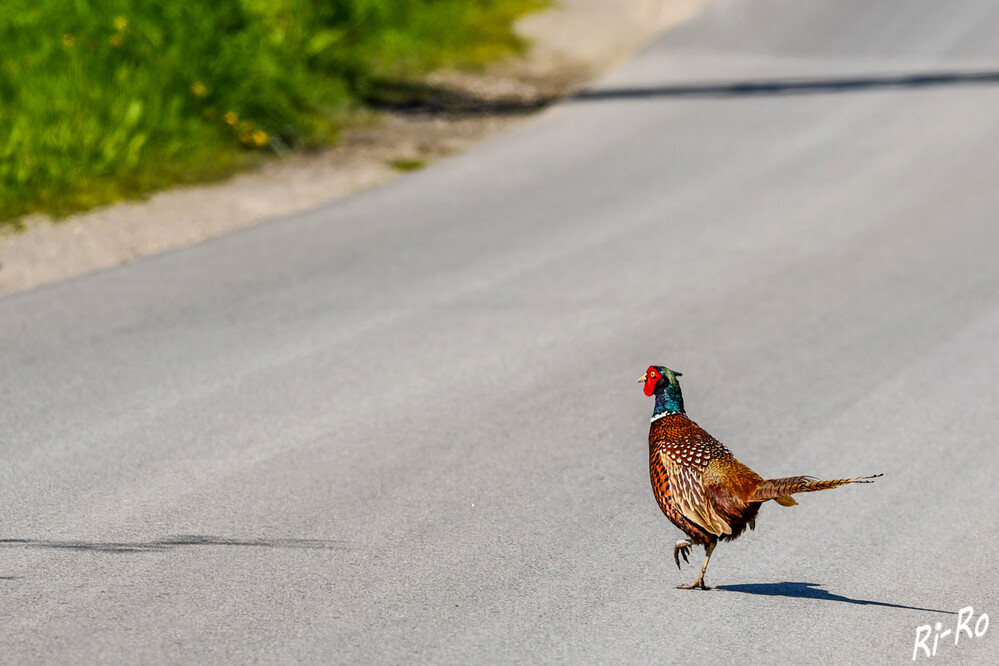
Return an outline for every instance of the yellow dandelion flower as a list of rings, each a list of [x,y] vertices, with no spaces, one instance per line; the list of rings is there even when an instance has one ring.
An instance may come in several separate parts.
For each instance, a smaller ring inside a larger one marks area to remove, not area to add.
[[[196,81],[191,84],[190,91],[197,97],[204,97],[207,93],[207,87],[202,81]]]
[[[255,146],[260,147],[266,146],[269,142],[269,136],[267,132],[263,130],[257,130],[252,133],[251,137],[253,142]]]
[[[67,33],[63,37],[62,42],[65,47],[70,47],[74,46],[75,42],[75,35]]]
[[[127,17],[121,15],[113,19],[113,24],[115,29],[120,32],[125,30],[129,24]]]
[[[224,114],[223,119],[225,123],[231,126],[237,123],[239,118],[237,113],[233,111],[228,111]]]
[[[119,47],[123,42],[123,37],[119,34],[114,34],[109,37],[109,44],[113,47]]]

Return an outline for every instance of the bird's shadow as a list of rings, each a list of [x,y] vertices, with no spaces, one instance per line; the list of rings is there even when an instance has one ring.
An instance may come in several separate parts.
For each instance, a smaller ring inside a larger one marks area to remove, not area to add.
[[[818,583],[786,582],[776,583],[758,583],[715,586],[717,590],[767,596],[778,596],[803,599],[813,599],[846,603],[858,605],[867,605],[919,611],[949,614],[958,614],[954,611],[949,611],[910,606],[870,600],[857,599],[835,594],[821,588]]]

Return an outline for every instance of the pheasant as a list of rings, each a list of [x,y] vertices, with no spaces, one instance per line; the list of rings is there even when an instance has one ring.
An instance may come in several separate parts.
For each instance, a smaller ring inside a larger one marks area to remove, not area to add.
[[[785,507],[797,505],[792,494],[825,490],[849,484],[868,483],[881,475],[833,480],[818,480],[813,477],[797,476],[765,480],[734,457],[730,450],[687,417],[678,378],[680,373],[661,366],[651,366],[640,380],[648,397],[656,396],[649,437],[650,473],[653,490],[659,506],[668,519],[687,535],[687,540],[677,541],[673,554],[679,570],[681,555],[686,563],[693,544],[704,545],[705,558],[697,578],[692,584],[678,586],[679,589],[711,589],[704,585],[704,575],[711,555],[719,540],[733,540],[742,534],[746,528],[755,529],[755,520],[761,504],[770,499]]]

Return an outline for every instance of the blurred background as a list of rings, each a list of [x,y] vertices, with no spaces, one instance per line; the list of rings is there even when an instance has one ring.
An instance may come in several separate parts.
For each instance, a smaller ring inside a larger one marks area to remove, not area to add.
[[[512,29],[515,18],[545,6],[548,0],[241,0],[149,2],[142,0],[8,0],[0,5],[0,152],[0,225],[28,212],[64,214],[175,184],[217,178],[271,154],[328,145],[382,87],[420,79],[435,67],[475,67],[525,48]]]

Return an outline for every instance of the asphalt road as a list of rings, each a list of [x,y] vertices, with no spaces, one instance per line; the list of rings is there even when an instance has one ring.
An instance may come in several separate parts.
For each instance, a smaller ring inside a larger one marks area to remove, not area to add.
[[[0,300],[0,661],[7,663],[894,663],[911,662],[917,626],[939,621],[952,628],[965,605],[999,618],[999,446],[999,4],[991,0],[716,0],[699,20],[671,33],[587,93],[472,151],[349,200],[177,252]],[[707,573],[708,593],[673,589],[697,575],[693,564],[678,573],[670,552],[679,532],[660,514],[649,487],[646,440],[651,404],[634,380],[654,361],[682,371],[688,413],[764,476],[886,474],[877,483],[804,496],[799,507],[764,506],[755,532],[717,549]],[[999,627],[979,638],[941,639],[934,663],[999,664]]]

